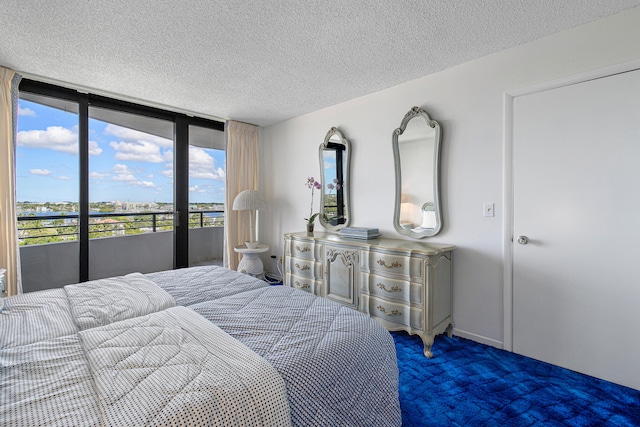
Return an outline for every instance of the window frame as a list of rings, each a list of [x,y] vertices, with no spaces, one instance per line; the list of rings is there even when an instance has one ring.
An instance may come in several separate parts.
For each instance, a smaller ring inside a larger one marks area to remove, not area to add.
[[[95,107],[170,121],[174,123],[174,226],[173,269],[188,267],[189,252],[189,126],[193,125],[219,131],[225,131],[225,122],[180,113],[86,92],[25,78],[20,81],[19,92],[25,92],[78,103],[79,157],[79,195],[78,199],[79,209],[79,282],[87,281],[89,277],[89,107]]]

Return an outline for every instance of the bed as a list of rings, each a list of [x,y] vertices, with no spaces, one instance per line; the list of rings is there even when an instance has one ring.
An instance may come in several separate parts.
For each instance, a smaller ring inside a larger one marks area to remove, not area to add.
[[[3,399],[0,403],[0,425],[128,425],[367,426],[394,426],[402,424],[398,400],[398,374],[392,337],[377,322],[339,304],[284,286],[270,286],[265,282],[221,267],[205,266],[142,275],[138,273],[6,298],[0,316],[0,362]]]

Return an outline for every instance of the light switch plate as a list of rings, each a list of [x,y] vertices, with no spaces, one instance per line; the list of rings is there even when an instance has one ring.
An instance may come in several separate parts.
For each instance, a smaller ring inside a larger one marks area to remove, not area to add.
[[[484,217],[494,217],[495,215],[494,207],[494,203],[484,203],[483,206]]]

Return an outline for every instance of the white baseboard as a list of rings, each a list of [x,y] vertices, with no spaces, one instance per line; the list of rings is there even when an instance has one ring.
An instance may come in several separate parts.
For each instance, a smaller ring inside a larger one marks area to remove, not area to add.
[[[502,341],[492,339],[479,335],[471,333],[454,328],[452,332],[454,336],[457,336],[490,346],[500,349],[505,349]]]

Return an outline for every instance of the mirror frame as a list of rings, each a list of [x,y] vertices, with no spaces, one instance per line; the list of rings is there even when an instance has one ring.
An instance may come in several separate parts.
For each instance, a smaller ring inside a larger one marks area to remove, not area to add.
[[[414,106],[405,116],[402,121],[400,127],[394,130],[392,140],[394,159],[396,186],[396,191],[393,226],[398,233],[417,239],[434,236],[440,232],[442,228],[442,217],[440,197],[440,154],[442,135],[440,124],[436,121],[431,119],[424,109]],[[435,210],[436,224],[435,228],[417,232],[403,228],[400,224],[400,216],[402,193],[402,181],[401,164],[398,137],[404,133],[410,120],[420,116],[425,119],[428,126],[435,129],[434,142],[433,173],[433,194],[434,198],[433,202]]]
[[[321,225],[328,230],[337,231],[347,226],[351,223],[350,196],[350,143],[343,135],[337,127],[332,127],[327,133],[322,144],[319,147],[319,157],[321,177],[323,188],[321,195],[320,213],[318,217]],[[342,188],[343,193],[343,201],[346,220],[344,224],[333,225],[326,221],[323,214],[325,207],[325,190],[327,183],[324,182],[325,174],[323,153],[325,149],[329,149],[329,141],[335,134],[341,141],[332,143],[344,146],[344,155],[343,162],[344,172]]]

